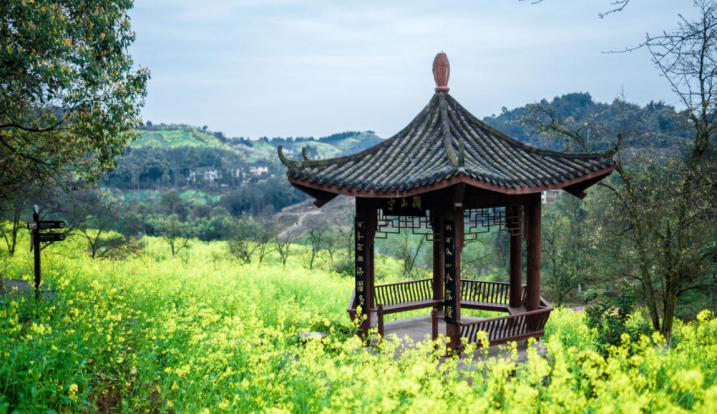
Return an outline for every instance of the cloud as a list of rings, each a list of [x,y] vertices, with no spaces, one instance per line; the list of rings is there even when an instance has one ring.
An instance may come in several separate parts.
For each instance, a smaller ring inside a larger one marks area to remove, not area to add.
[[[535,6],[519,2],[472,1],[353,2],[274,0],[220,1],[184,1],[156,0],[138,3],[132,15],[138,42],[131,48],[137,62],[153,70],[144,116],[154,121],[178,121],[205,124],[233,135],[320,135],[347,129],[375,129],[386,136],[398,130],[424,105],[432,92],[431,62],[435,53],[445,49],[452,63],[451,92],[479,117],[534,100],[576,90],[590,91],[599,99],[610,100],[624,86],[636,101],[669,98],[669,90],[655,73],[645,53],[614,56],[599,52],[634,44],[647,32],[672,27],[685,5],[666,0],[632,3],[627,10],[607,19],[597,19],[597,13],[605,8],[603,2],[547,1]]]

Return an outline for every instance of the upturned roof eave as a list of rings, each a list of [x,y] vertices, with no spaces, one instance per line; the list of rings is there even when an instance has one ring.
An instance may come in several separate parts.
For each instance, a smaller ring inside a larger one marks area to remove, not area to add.
[[[482,129],[526,153],[538,154],[553,157],[566,159],[597,160],[603,160],[611,158],[616,151],[616,147],[603,152],[589,153],[590,152],[565,153],[532,146],[517,140],[481,121],[466,109],[447,92],[436,92],[424,108],[409,124],[400,131],[384,141],[356,153],[333,158],[314,160],[297,160],[289,159],[283,152],[283,146],[279,145],[277,149],[278,156],[281,162],[290,169],[318,168],[322,169],[332,165],[342,165],[351,161],[359,163],[367,156],[374,154],[383,148],[390,146],[400,139],[405,137],[405,133],[434,106],[439,106],[434,110],[443,111],[439,104],[448,102],[459,107],[462,114]],[[450,154],[451,150],[450,146],[446,142],[443,149],[447,154],[448,159],[458,158],[457,154]],[[451,136],[444,136],[443,140],[451,141]]]
[[[309,180],[288,177],[291,184],[301,190],[307,189],[340,195],[365,198],[397,198],[424,194],[436,191],[459,184],[465,184],[479,189],[486,190],[506,195],[521,195],[532,194],[550,190],[557,190],[576,185],[595,178],[596,182],[610,174],[615,168],[615,164],[607,166],[575,178],[550,184],[535,186],[503,187],[488,183],[479,179],[471,177],[462,172],[452,177],[422,186],[418,186],[400,191],[387,191],[361,190],[322,184],[318,184]]]

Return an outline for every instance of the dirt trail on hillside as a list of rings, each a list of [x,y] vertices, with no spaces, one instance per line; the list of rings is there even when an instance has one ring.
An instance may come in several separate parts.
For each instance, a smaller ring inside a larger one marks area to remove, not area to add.
[[[353,217],[354,206],[354,202],[352,198],[343,196],[338,196],[321,208],[317,208],[310,199],[301,203],[289,206],[274,214],[273,218],[279,229],[279,237],[283,239],[297,237],[309,230],[310,217],[314,220],[320,220],[325,223],[333,225],[339,222],[344,222],[346,217]]]
[[[281,211],[274,216],[275,220],[279,223],[284,223],[290,220],[294,223],[287,226],[282,227],[277,236],[281,239],[292,238],[296,237],[305,230],[304,227],[304,223],[307,217],[322,214],[321,210],[315,207],[309,210],[296,211],[286,210],[289,209],[296,209],[297,205],[293,205],[281,210]]]

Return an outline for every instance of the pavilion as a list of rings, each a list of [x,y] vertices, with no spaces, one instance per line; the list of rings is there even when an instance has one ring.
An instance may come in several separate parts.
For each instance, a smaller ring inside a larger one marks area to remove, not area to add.
[[[380,334],[384,334],[384,314],[431,307],[432,335],[436,338],[440,319],[452,347],[459,348],[462,337],[471,342],[478,342],[477,332],[486,331],[491,345],[541,336],[552,307],[540,294],[541,210],[541,191],[562,189],[579,198],[585,197],[585,190],[611,173],[614,169],[613,152],[597,153],[565,153],[532,147],[513,139],[474,117],[448,93],[449,63],[445,53],[439,53],[432,64],[436,84],[435,93],[423,110],[402,130],[392,137],[368,149],[351,155],[323,160],[310,160],[303,151],[303,160],[290,160],[278,149],[279,158],[288,168],[288,178],[292,185],[313,197],[317,206],[321,207],[339,194],[355,197],[355,289],[348,308],[351,318],[361,317],[360,333],[365,335],[370,327],[377,326]],[[421,234],[433,242],[433,278],[378,285],[374,283],[374,239],[401,229]],[[465,278],[461,273],[461,252],[466,239],[491,228],[505,229],[510,235],[510,273],[507,282],[491,282]],[[506,316],[488,319],[461,318],[462,308],[479,309],[505,312]],[[522,242],[525,238],[527,251],[526,286],[522,281]]]

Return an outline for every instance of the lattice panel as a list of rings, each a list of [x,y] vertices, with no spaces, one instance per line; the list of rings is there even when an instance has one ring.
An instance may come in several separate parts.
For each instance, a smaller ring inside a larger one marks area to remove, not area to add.
[[[464,240],[475,240],[479,234],[489,233],[494,228],[507,231],[512,235],[521,235],[522,229],[520,217],[509,216],[508,211],[513,211],[504,207],[492,208],[468,209],[464,211],[464,221],[465,231]],[[512,223],[518,223],[511,226]]]
[[[514,210],[501,207],[494,208],[468,209],[464,213],[464,240],[475,240],[479,234],[487,233],[494,229],[504,230],[513,235],[522,235],[522,226],[521,209],[518,209],[518,217],[513,217],[508,212]],[[411,230],[412,234],[423,235],[427,241],[431,241],[435,238],[428,214],[419,216],[391,215],[386,215],[379,208],[377,227],[375,238],[380,239],[386,239],[389,234],[399,234],[402,229]]]
[[[424,215],[419,216],[391,215],[384,215],[382,209],[378,209],[378,215],[377,228],[375,238],[382,239],[386,239],[389,234],[399,234],[402,229],[411,230],[411,234],[423,235],[428,242],[434,240],[434,234],[427,211]]]

